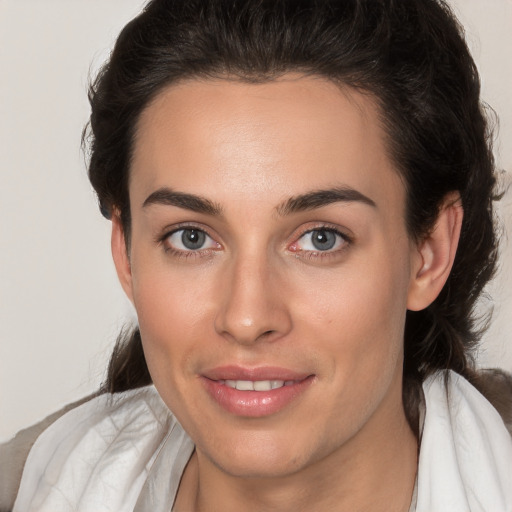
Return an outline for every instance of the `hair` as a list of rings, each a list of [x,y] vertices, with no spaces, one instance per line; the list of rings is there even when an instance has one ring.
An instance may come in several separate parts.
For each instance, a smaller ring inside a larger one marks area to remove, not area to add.
[[[497,245],[493,214],[495,177],[491,135],[480,98],[480,83],[476,67],[465,42],[463,30],[445,1],[437,0],[153,0],[121,32],[110,57],[91,86],[89,97],[92,109],[89,126],[84,132],[84,141],[90,143],[89,176],[104,216],[119,214],[129,246],[130,227],[129,174],[137,122],[142,111],[161,90],[174,83],[191,78],[221,78],[259,83],[273,80],[290,71],[319,76],[366,93],[377,101],[390,155],[406,189],[406,226],[410,237],[418,242],[433,229],[440,207],[449,192],[459,191],[464,212],[461,236],[451,274],[437,299],[425,310],[406,313],[403,401],[411,425],[417,424],[417,407],[423,379],[438,369],[451,369],[469,378],[473,374],[473,351],[483,331],[474,306],[496,265]],[[123,331],[116,344],[103,391],[116,392],[151,383],[143,353],[140,333],[137,328],[130,333]]]

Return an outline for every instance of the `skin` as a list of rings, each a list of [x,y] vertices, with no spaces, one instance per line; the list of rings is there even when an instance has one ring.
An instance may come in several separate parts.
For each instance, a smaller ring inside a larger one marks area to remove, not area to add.
[[[315,77],[288,76],[259,85],[226,80],[189,81],[168,87],[143,111],[138,125],[129,185],[132,221],[131,241],[128,250],[118,216],[113,219],[112,248],[119,279],[137,311],[148,367],[158,392],[197,445],[183,477],[174,508],[178,511],[373,511],[408,510],[417,467],[417,442],[405,418],[402,402],[403,333],[406,309],[424,309],[440,292],[453,262],[463,212],[453,196],[445,200],[435,230],[418,245],[410,240],[404,224],[405,188],[387,152],[385,136],[372,98]],[[277,413],[258,418],[242,417],[223,410],[206,391],[200,377],[208,369],[229,364],[247,367],[278,366],[313,375],[309,387]],[[290,199],[313,191],[338,188],[355,190],[375,204],[359,200],[337,201],[301,211],[290,211]],[[202,211],[146,199],[162,188],[205,198],[222,212]],[[200,250],[188,250],[180,243],[183,226],[204,231],[208,236]],[[334,249],[315,250],[310,233],[314,230],[338,230]]]

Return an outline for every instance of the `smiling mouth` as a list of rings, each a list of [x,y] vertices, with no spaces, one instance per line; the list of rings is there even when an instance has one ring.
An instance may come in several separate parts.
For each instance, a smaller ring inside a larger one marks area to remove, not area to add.
[[[315,375],[309,375],[303,376],[295,375],[296,379],[291,379],[292,375],[287,375],[288,378],[276,379],[269,378],[264,380],[260,379],[230,379],[219,376],[202,377],[202,381],[208,394],[215,404],[231,415],[249,418],[257,418],[269,416],[284,410],[292,403],[298,403],[307,392],[310,386],[315,380]]]

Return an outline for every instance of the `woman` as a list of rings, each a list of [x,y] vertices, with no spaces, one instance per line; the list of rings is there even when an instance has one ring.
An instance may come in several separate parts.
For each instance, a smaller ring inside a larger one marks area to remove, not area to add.
[[[512,408],[505,375],[483,378],[473,370],[471,352],[480,334],[472,313],[475,302],[494,270],[497,252],[492,213],[495,178],[488,131],[479,101],[478,75],[455,20],[444,3],[428,0],[405,1],[188,1],[153,0],[122,32],[111,57],[91,89],[90,180],[97,193],[102,213],[112,221],[112,251],[120,282],[138,312],[138,329],[119,340],[102,393],[62,415],[39,435],[25,463],[14,510],[176,510],[289,510],[504,511],[512,509],[512,443],[504,421]],[[470,384],[497,394],[504,417]]]

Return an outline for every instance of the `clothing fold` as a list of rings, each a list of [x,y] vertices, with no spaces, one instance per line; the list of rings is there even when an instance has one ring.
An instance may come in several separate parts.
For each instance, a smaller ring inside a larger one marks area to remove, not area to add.
[[[194,450],[194,444],[152,386],[113,395],[101,395],[63,415],[39,436],[27,458],[13,512],[170,512],[186,465]],[[499,413],[470,383],[452,371],[443,371],[432,375],[423,383],[425,412],[422,433],[414,504],[411,509],[417,512],[512,512],[512,439]]]

